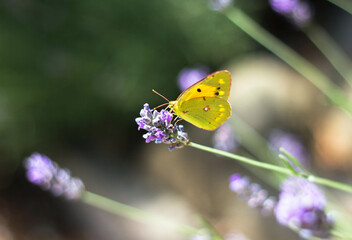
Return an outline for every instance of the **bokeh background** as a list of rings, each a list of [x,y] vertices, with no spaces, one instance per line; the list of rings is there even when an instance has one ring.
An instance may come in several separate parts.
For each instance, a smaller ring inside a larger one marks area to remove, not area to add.
[[[180,91],[177,81],[180,72],[186,68],[206,67],[210,72],[225,69],[232,73],[233,82],[230,101],[235,115],[254,129],[262,137],[269,140],[273,133],[289,133],[306,148],[307,165],[320,175],[351,183],[352,121],[346,114],[331,105],[315,87],[234,25],[221,13],[210,9],[208,2],[200,0],[129,0],[84,1],[66,0],[54,1],[2,0],[0,6],[0,239],[8,240],[17,239],[188,239],[177,234],[147,226],[93,208],[78,202],[71,202],[55,197],[26,181],[23,160],[35,151],[45,154],[83,180],[88,190],[156,214],[160,214],[178,221],[198,226],[197,215],[205,216],[223,234],[233,231],[241,232],[253,239],[299,239],[296,234],[278,225],[273,217],[264,217],[241,201],[228,188],[228,177],[235,172],[251,175],[237,163],[195,149],[185,148],[169,152],[166,145],[146,144],[135,122],[144,103],[156,106],[165,102],[150,90],[155,89],[171,100],[176,99]],[[310,61],[346,91],[350,91],[337,73],[299,27],[270,8],[267,0],[236,1],[239,7],[261,25]],[[352,16],[327,1],[309,1],[314,10],[314,21],[321,25],[334,39],[347,55],[352,56]],[[233,125],[238,141],[237,153],[259,158],[251,149],[262,149],[256,146],[245,128],[238,129]],[[212,146],[214,132],[206,132],[184,123],[192,141]],[[337,193],[342,207],[352,212],[351,197]],[[276,196],[277,190],[269,186],[258,177],[252,175],[251,179],[260,183]]]

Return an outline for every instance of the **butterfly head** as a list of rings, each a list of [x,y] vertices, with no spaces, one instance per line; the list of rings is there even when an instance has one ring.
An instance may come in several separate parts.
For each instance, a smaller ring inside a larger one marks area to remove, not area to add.
[[[168,105],[169,103],[168,108],[172,109],[176,107],[177,101],[169,101]]]
[[[169,101],[168,105],[169,103],[168,108],[169,108],[175,113],[177,114],[175,115],[180,115],[178,114],[179,112],[179,106],[178,101]]]

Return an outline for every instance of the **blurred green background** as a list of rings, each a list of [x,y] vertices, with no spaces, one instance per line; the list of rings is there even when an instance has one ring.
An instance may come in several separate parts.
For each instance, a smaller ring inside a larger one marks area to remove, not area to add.
[[[145,144],[134,120],[145,102],[154,107],[165,102],[150,90],[155,89],[170,99],[176,99],[180,91],[177,87],[177,75],[184,68],[203,64],[215,71],[222,69],[250,54],[255,59],[262,54],[271,55],[220,13],[209,9],[207,2],[199,0],[129,0],[84,1],[66,0],[55,1],[3,0],[0,6],[0,178],[1,197],[0,225],[8,230],[9,237],[5,239],[143,239],[131,233],[133,228],[139,229],[143,227],[94,210],[75,203],[68,203],[61,199],[55,198],[26,182],[22,165],[23,159],[33,152],[42,152],[64,167],[71,168],[75,176],[82,177],[88,189],[133,205],[136,199],[152,201],[159,189],[171,187],[151,177],[144,178],[146,156],[155,156],[159,152],[148,153],[147,148],[168,148],[162,145]],[[267,1],[252,0],[235,3],[267,29],[321,68],[334,79],[336,72],[326,67],[327,63],[313,46],[295,26],[271,10]],[[342,47],[351,54],[351,16],[326,1],[313,1],[316,21],[330,31]],[[208,143],[205,137],[211,137],[211,133],[199,133],[200,142]],[[160,239],[151,232],[145,232],[144,239]],[[168,158],[175,153],[161,152],[158,158]],[[138,182],[146,180],[148,186],[140,186]],[[307,125],[293,130],[304,131]],[[80,211],[72,210],[72,205],[78,207]],[[117,226],[117,234],[110,225]],[[175,235],[173,239],[186,239]],[[199,153],[192,151],[195,157]],[[128,222],[132,227],[125,227]]]
[[[183,67],[201,63],[216,69],[238,54],[244,53],[253,47],[253,43],[220,14],[209,10],[203,1],[105,1],[101,3],[94,1],[8,1],[2,2],[1,15],[1,98],[1,152],[10,158],[19,157],[23,154],[34,149],[41,150],[55,141],[64,142],[86,142],[94,139],[103,132],[113,136],[117,148],[131,150],[137,134],[132,122],[144,102],[159,103],[159,99],[151,92],[152,87],[157,89],[170,98],[175,98],[179,91],[176,87],[176,76]]]

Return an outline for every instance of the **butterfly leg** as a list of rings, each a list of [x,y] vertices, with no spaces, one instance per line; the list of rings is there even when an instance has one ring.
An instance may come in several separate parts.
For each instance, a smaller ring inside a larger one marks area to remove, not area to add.
[[[178,122],[184,120],[178,116],[175,116],[177,117],[173,120],[175,120],[174,124],[175,126]]]
[[[173,119],[174,123],[178,118],[179,120],[179,116],[175,115],[177,116]]]

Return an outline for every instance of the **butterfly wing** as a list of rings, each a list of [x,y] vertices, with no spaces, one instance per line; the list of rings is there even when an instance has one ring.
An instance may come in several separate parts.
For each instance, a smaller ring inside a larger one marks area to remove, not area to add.
[[[206,77],[188,88],[182,93],[180,95],[176,101],[182,104],[184,102],[194,98],[209,97],[214,97],[226,100],[228,100],[229,96],[229,92],[231,84],[231,78],[230,73],[226,70],[222,70],[224,71],[219,71],[211,74]]]
[[[192,98],[184,102],[180,105],[174,108],[175,113],[180,117],[185,120],[198,127],[207,130],[214,130],[221,125],[230,117],[231,113],[231,107],[229,103],[225,100],[220,98],[209,97],[202,97],[200,98]]]

